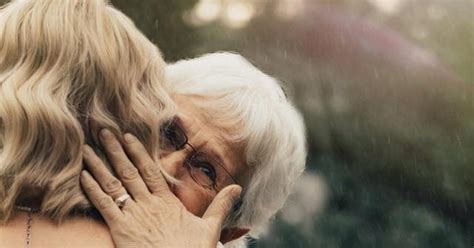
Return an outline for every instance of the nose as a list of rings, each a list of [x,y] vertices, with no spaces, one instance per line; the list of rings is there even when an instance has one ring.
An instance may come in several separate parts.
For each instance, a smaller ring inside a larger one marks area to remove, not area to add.
[[[180,179],[183,166],[187,156],[187,152],[185,148],[182,150],[167,152],[162,152],[159,157],[159,160],[162,167],[169,175],[174,177],[178,179]]]

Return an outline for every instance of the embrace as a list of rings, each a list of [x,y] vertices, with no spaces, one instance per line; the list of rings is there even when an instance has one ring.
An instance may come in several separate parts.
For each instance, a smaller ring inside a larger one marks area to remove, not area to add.
[[[157,48],[133,24],[128,18],[103,0],[44,0],[32,1],[19,0],[6,4],[0,12],[0,247],[189,247],[244,246],[247,235],[256,238],[272,217],[281,209],[298,177],[303,173],[306,156],[305,129],[301,115],[287,98],[278,81],[260,71],[240,55],[224,52],[204,55],[197,58],[166,64]]]

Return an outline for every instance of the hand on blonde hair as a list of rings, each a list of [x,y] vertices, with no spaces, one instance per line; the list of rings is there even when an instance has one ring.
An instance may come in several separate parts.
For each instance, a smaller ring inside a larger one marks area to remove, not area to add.
[[[206,211],[202,218],[192,215],[171,191],[158,166],[149,155],[143,145],[132,135],[128,134],[124,136],[125,143],[124,148],[110,131],[103,130],[100,136],[108,157],[119,178],[115,178],[90,147],[84,146],[84,159],[92,175],[85,171],[82,172],[81,181],[84,190],[92,202],[101,213],[108,225],[116,247],[216,247],[219,240],[223,223],[241,192],[241,187],[237,185],[230,185],[220,191]],[[120,209],[117,203],[117,198],[126,199],[127,192],[133,197],[125,201]]]

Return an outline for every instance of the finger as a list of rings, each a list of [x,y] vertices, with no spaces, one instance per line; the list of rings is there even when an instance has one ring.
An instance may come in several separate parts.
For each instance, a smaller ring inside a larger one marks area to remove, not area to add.
[[[103,129],[100,133],[101,142],[105,149],[109,160],[111,163],[117,174],[127,190],[133,196],[135,200],[146,199],[150,194],[146,186],[137,169],[130,161],[127,156],[122,147],[122,146],[116,138],[113,133],[106,129]]]
[[[217,228],[220,232],[220,229],[224,221],[227,216],[231,211],[233,207],[235,202],[240,198],[240,194],[242,189],[239,185],[230,185],[220,191],[211,203],[202,218],[209,221],[214,224],[215,228]]]
[[[123,214],[110,196],[103,192],[99,185],[90,174],[86,171],[81,171],[81,184],[86,194],[95,207],[97,208],[104,218],[109,226],[119,219],[123,216]]]
[[[160,166],[156,163],[152,159],[143,145],[134,135],[128,133],[124,135],[125,144],[125,148],[127,153],[133,162],[133,163],[138,169],[145,183],[150,191],[158,195],[167,194],[172,194],[166,181],[161,172]]]
[[[103,162],[95,153],[89,146],[85,145],[83,148],[83,157],[88,169],[89,169],[95,179],[99,184],[104,191],[114,199],[115,199],[127,193],[125,189],[119,180],[113,176],[111,172],[107,169]]]

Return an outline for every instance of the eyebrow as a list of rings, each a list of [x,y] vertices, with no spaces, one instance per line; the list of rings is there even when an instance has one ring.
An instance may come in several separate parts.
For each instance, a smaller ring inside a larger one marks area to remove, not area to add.
[[[204,151],[207,153],[205,154],[210,154],[211,158],[216,162],[225,170],[232,176],[230,172],[225,165],[226,165],[222,158],[218,153],[213,150],[206,147],[205,146]]]

